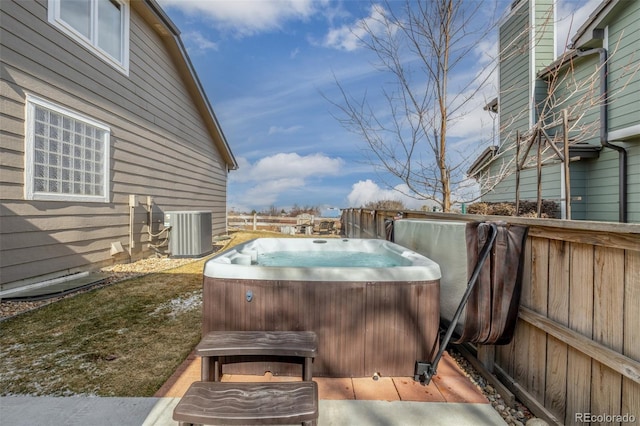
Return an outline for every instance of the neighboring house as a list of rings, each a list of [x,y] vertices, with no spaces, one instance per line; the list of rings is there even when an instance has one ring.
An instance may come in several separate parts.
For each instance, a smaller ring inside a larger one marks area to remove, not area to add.
[[[468,173],[479,181],[484,188],[494,188],[481,198],[487,202],[514,201],[516,197],[516,138],[520,136],[519,153],[520,163],[525,165],[519,176],[520,200],[537,200],[537,143],[532,144],[528,154],[528,162],[524,161],[527,144],[539,129],[542,140],[548,142],[542,145],[543,164],[540,182],[542,199],[559,201],[566,218],[565,171],[557,154],[549,148],[552,142],[562,153],[564,145],[562,110],[567,110],[568,121],[569,172],[571,219],[605,221],[640,222],[640,32],[637,25],[640,20],[640,1],[604,0],[572,38],[570,49],[558,59],[556,52],[554,0],[516,0],[501,23],[499,39],[500,46],[499,97],[484,108],[500,116],[500,145],[488,148],[474,163]]]
[[[1,88],[0,237],[0,290],[7,290],[73,273],[151,255],[151,245],[160,245],[167,235],[154,236],[163,230],[163,212],[180,210],[212,212],[212,235],[226,232],[226,196],[228,172],[238,166],[181,42],[179,32],[154,0],[19,1],[1,0],[0,5]]]

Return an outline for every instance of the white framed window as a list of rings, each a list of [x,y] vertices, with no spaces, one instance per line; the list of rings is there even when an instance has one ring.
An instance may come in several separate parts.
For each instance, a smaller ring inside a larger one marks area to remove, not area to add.
[[[48,21],[92,51],[98,56],[128,76],[129,64],[129,4],[122,0],[48,0]]]
[[[27,95],[26,103],[25,180],[25,198],[29,200],[43,200],[89,202],[109,202],[109,168],[110,130],[108,126],[83,115],[32,95]]]

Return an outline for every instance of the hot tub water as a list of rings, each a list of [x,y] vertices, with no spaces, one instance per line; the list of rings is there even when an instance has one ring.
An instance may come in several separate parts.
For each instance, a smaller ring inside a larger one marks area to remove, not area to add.
[[[257,265],[271,267],[284,267],[288,266],[303,267],[359,267],[382,268],[404,266],[411,265],[408,260],[394,256],[389,256],[384,254],[361,252],[328,251],[312,252],[283,251],[263,253],[257,256]]]

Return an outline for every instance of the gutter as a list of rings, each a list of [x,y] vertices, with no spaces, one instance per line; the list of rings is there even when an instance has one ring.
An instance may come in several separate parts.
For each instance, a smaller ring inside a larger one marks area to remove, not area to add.
[[[618,191],[619,195],[619,222],[623,223],[627,223],[627,152],[625,148],[611,144],[608,140],[608,110],[607,106],[608,88],[607,79],[608,71],[607,50],[601,47],[582,51],[576,50],[577,56],[582,57],[594,54],[599,54],[600,66],[600,71],[599,75],[600,81],[600,142],[602,146],[617,151],[619,155],[619,187]]]

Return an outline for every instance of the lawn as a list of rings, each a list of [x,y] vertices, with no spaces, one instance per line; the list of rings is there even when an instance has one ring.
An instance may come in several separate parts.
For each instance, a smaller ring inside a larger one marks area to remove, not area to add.
[[[127,280],[57,301],[44,307],[4,321],[0,325],[0,395],[33,395],[64,396],[79,395],[148,397],[154,394],[189,354],[200,339],[202,307],[202,273],[207,257],[180,267]],[[256,232],[235,233],[223,250],[250,239],[275,234]]]

